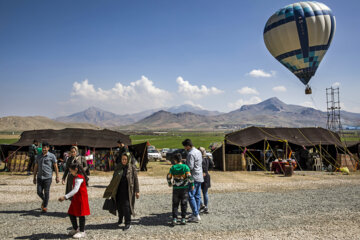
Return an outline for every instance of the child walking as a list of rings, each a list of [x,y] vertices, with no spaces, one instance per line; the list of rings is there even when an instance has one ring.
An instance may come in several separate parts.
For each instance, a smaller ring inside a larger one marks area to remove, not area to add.
[[[76,161],[73,161],[70,166],[69,170],[73,177],[74,177],[73,182],[73,189],[67,194],[57,199],[61,202],[70,198],[72,198],[68,213],[73,227],[69,234],[73,236],[73,238],[81,238],[86,236],[84,229],[85,227],[85,216],[90,215],[90,211],[89,207],[87,190],[86,186],[87,184],[85,176],[81,167]],[[77,217],[79,217],[79,227],[78,229]]]
[[[181,224],[184,225],[186,224],[186,220],[187,202],[188,197],[189,185],[191,185],[193,191],[194,187],[194,182],[190,172],[189,168],[186,164],[182,164],[182,158],[181,154],[175,154],[175,164],[171,167],[169,172],[167,175],[167,179],[169,187],[173,186],[172,209],[172,218],[173,216],[172,224],[173,226],[177,224],[177,219],[179,203],[181,203]],[[172,181],[173,178],[173,183]]]

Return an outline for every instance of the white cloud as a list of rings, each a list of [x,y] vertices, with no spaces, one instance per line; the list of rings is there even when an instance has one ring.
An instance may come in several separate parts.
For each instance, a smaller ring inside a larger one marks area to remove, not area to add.
[[[255,69],[251,71],[246,75],[250,75],[250,76],[258,78],[259,77],[263,77],[267,78],[275,76],[276,72],[274,71],[270,71],[270,73],[268,73],[261,69]]]
[[[196,107],[203,109],[205,109],[202,105],[198,104],[195,103],[189,100],[187,100],[183,102],[185,103],[183,104],[186,104]]]
[[[341,84],[338,82],[336,82],[332,84],[332,87],[335,88],[340,87]]]
[[[90,84],[87,79],[81,82],[74,82],[71,94],[72,98],[69,103],[90,106],[92,105],[105,107],[108,109],[114,108],[113,112],[120,112],[126,113],[139,111],[166,106],[171,97],[170,93],[165,90],[156,87],[153,82],[143,75],[140,80],[135,81],[126,86],[118,82],[113,88],[105,90],[101,88],[95,88],[93,84]]]
[[[276,92],[286,92],[287,90],[285,86],[275,86],[277,87],[273,87],[272,90]]]
[[[258,95],[259,93],[255,88],[251,88],[246,86],[247,87],[240,88],[242,89],[237,90],[238,93],[246,95],[252,95],[250,94]]]
[[[234,103],[229,103],[228,106],[230,109],[237,109],[244,105],[256,104],[262,101],[261,100],[259,97],[255,96],[254,96],[247,100],[241,99],[240,99]]]
[[[189,98],[196,99],[201,98],[208,95],[214,95],[223,93],[223,91],[214,87],[206,87],[205,85],[201,85],[200,87],[196,85],[191,85],[189,81],[185,81],[182,77],[178,77],[176,81],[178,85],[178,92],[188,97]]]

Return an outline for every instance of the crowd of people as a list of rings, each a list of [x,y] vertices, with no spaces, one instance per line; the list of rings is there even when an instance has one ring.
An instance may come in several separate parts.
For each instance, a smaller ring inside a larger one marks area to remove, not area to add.
[[[201,219],[200,212],[209,213],[208,206],[209,201],[208,194],[208,188],[210,188],[210,176],[208,171],[213,165],[212,161],[206,156],[206,152],[204,148],[196,149],[190,139],[185,139],[182,143],[184,149],[188,152],[186,160],[183,160],[181,154],[175,155],[175,163],[170,169],[166,177],[169,187],[173,187],[172,202],[172,220],[171,225],[174,226],[178,223],[178,209],[181,204],[181,219],[180,224],[186,224],[187,205],[189,203],[192,213],[188,220],[190,222],[199,222]],[[132,155],[121,141],[118,141],[118,152],[116,158],[116,165],[112,178],[103,195],[105,199],[103,209],[108,211],[114,215],[118,214],[118,225],[124,224],[123,231],[131,229],[131,216],[135,216],[135,199],[139,199],[140,193],[137,171]],[[85,217],[90,215],[90,210],[87,189],[89,178],[87,173],[88,167],[86,162],[83,157],[79,156],[79,151],[77,146],[70,147],[70,155],[66,160],[64,173],[61,181],[64,186],[66,184],[64,195],[57,198],[60,202],[71,199],[71,203],[68,212],[72,227],[69,233],[74,238],[82,238],[86,236],[85,231]],[[41,211],[45,213],[48,211],[49,194],[53,176],[53,169],[55,170],[56,178],[56,184],[60,182],[57,160],[54,154],[49,151],[50,147],[46,141],[42,143],[41,153],[37,155],[38,142],[36,141],[29,150],[34,152],[30,157],[34,163],[33,177],[33,183],[37,185],[37,194],[42,199]],[[201,192],[203,195],[203,201],[201,197]]]

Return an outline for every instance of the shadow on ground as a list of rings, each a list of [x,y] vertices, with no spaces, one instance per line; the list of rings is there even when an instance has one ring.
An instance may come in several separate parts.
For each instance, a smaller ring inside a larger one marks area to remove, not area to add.
[[[45,233],[41,233],[39,234],[34,234],[26,236],[23,236],[15,237],[15,239],[30,239],[34,240],[47,239],[67,239],[72,237],[66,234],[59,234]]]
[[[148,216],[143,217],[138,220],[134,220],[133,223],[134,225],[153,226],[169,226],[171,218],[169,217],[173,214],[170,212],[166,213],[151,214]]]
[[[107,186],[101,185],[91,185],[88,187],[99,188],[107,188]]]
[[[96,224],[88,224],[85,226],[86,230],[109,230],[114,229],[112,230],[120,229],[120,228],[116,222],[112,223]]]
[[[20,214],[20,216],[33,216],[37,217],[44,216],[49,216],[54,217],[65,218],[69,215],[67,213],[61,212],[49,212],[43,213],[38,209],[34,209],[32,210],[25,210],[13,211],[15,210],[9,211],[0,211],[0,214]]]

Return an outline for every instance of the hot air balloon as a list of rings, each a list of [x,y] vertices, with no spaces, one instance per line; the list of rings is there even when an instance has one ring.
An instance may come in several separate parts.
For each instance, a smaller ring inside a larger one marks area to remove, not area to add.
[[[282,8],[273,14],[268,20],[265,26],[263,35],[265,44],[270,53],[282,64],[294,74],[298,77],[301,82],[306,85],[305,94],[311,94],[311,89],[308,84],[310,80],[314,75],[318,67],[329,47],[334,36],[336,24],[335,19],[330,8],[323,3],[315,2],[298,2]]]

